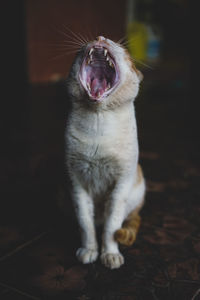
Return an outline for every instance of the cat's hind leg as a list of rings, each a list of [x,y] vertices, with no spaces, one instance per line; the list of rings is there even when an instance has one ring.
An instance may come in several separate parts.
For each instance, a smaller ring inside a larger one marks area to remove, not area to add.
[[[139,212],[143,205],[144,201],[145,185],[141,167],[138,164],[137,177],[137,181],[135,185],[133,186],[133,190],[130,196],[129,201],[128,209],[130,212],[127,217],[123,223],[122,228],[118,229],[114,234],[114,236],[115,240],[121,244],[126,246],[130,246],[135,242],[137,234],[138,233],[141,222],[141,218],[139,214]],[[135,204],[137,204],[136,208]]]
[[[136,238],[141,222],[141,218],[139,214],[134,211],[128,216],[128,217],[123,224],[121,228],[116,231],[114,235],[115,240],[121,244],[121,245],[130,246],[135,242]]]

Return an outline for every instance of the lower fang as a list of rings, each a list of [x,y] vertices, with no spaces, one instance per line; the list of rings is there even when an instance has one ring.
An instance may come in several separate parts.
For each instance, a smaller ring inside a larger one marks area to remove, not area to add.
[[[87,83],[87,87],[90,92],[91,90],[89,83],[88,85]]]
[[[111,68],[112,67],[113,69],[114,66],[112,62],[112,61],[109,60],[109,64]]]

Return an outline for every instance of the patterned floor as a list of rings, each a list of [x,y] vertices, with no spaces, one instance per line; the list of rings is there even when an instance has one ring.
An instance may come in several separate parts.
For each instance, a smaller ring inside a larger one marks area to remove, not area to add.
[[[64,98],[59,86],[32,88],[30,92],[27,122],[24,129],[16,130],[10,137],[7,151],[2,156],[0,173],[2,185],[1,191],[0,228],[0,300],[36,299],[119,300],[200,300],[200,187],[199,183],[200,173],[198,135],[188,123],[187,112],[188,96],[185,91],[169,85],[158,91],[157,86],[144,88],[136,102],[140,147],[140,161],[143,167],[148,189],[145,206],[142,211],[142,225],[135,243],[132,247],[122,249],[126,262],[121,269],[113,271],[104,268],[99,262],[85,266],[78,263],[75,257],[75,250],[79,245],[79,232],[69,202],[66,218],[59,209],[60,199],[64,198],[62,185],[63,175],[63,148]]]

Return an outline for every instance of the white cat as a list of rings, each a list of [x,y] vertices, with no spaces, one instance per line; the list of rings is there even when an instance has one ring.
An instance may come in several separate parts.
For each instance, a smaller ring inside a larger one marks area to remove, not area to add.
[[[79,260],[84,263],[92,263],[97,259],[99,250],[96,235],[95,224],[103,224],[101,260],[104,265],[112,269],[119,268],[125,261],[119,250],[118,243],[130,245],[134,242],[140,223],[139,211],[144,203],[145,184],[141,169],[138,163],[138,146],[137,129],[133,102],[138,93],[139,85],[142,75],[135,67],[127,51],[121,45],[103,37],[99,36],[93,41],[82,47],[76,57],[67,80],[68,92],[72,106],[67,123],[65,136],[66,140],[66,160],[68,171],[72,184],[72,195],[79,224],[81,229],[82,245],[76,253]]]

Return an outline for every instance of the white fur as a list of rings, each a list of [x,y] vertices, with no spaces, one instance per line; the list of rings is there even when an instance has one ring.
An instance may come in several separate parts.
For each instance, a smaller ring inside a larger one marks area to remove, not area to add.
[[[95,230],[95,223],[102,223],[104,227],[101,254],[102,263],[111,269],[120,267],[124,262],[123,256],[120,254],[117,243],[114,239],[114,234],[117,229],[121,228],[123,222],[131,211],[133,211],[143,200],[145,189],[144,181],[141,181],[139,185],[136,185],[137,175],[138,153],[138,148],[137,131],[133,101],[138,92],[139,84],[139,80],[137,75],[130,65],[129,61],[125,60],[127,53],[120,47],[108,39],[113,53],[117,59],[120,70],[121,78],[121,82],[114,92],[94,108],[84,106],[85,96],[79,82],[77,85],[77,77],[76,73],[80,66],[79,60],[75,63],[70,75],[68,84],[72,97],[72,110],[68,120],[68,125],[66,131],[66,150],[68,171],[72,182],[73,188],[72,194],[82,234],[82,246],[77,252],[78,259],[84,263],[90,263],[96,260],[98,255],[98,248]],[[104,207],[103,214],[100,213],[99,206]]]

